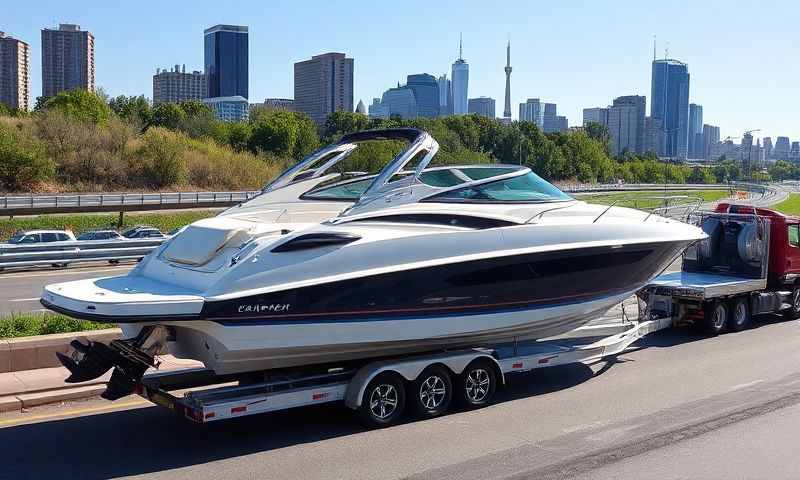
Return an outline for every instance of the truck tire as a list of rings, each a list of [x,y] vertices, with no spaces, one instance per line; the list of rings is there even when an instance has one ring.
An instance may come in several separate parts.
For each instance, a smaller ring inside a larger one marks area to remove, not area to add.
[[[714,301],[705,303],[704,307],[703,330],[707,335],[714,336],[724,332],[727,325],[728,313],[728,309],[725,302],[712,302]]]
[[[730,315],[728,321],[728,326],[730,330],[736,332],[744,330],[749,326],[751,319],[749,304],[747,297],[740,297],[732,300],[730,304]]]
[[[402,416],[405,406],[405,387],[404,382],[400,376],[391,372],[384,372],[375,377],[368,385],[364,392],[361,404],[358,410],[359,416],[364,424],[371,428],[382,428],[395,424]]]
[[[445,367],[438,365],[433,365],[424,370],[411,385],[409,393],[415,412],[419,417],[426,418],[433,418],[442,415],[448,410],[452,400],[453,392],[453,386],[449,371]]]
[[[784,317],[789,320],[794,320],[800,318],[800,286],[794,286],[791,293],[790,302],[791,306],[787,309],[783,311]]]
[[[477,359],[467,366],[457,380],[456,391],[456,397],[459,404],[465,408],[472,409],[484,407],[490,403],[497,387],[498,377],[494,366],[487,359]]]

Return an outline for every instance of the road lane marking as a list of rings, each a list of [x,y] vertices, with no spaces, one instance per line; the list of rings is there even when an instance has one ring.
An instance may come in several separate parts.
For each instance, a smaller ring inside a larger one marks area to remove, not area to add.
[[[37,301],[41,298],[39,297],[30,297],[32,298],[28,298],[10,299],[6,301],[13,302],[24,302]]]
[[[135,400],[131,401],[96,407],[69,410],[56,413],[36,415],[22,417],[5,420],[0,420],[0,427],[4,427],[27,424],[28,423],[54,419],[67,416],[79,416],[123,409],[127,407],[135,407],[139,406],[152,405],[151,402],[144,400]]]
[[[743,389],[764,382],[764,380],[756,380],[750,382],[739,384],[733,386],[728,389],[729,391],[733,391]]]

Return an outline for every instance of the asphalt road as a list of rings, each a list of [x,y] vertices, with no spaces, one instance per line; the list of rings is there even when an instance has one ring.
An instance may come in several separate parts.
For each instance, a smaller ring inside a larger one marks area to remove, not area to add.
[[[345,407],[321,406],[197,426],[181,420],[166,410],[125,399],[115,405],[99,400],[0,415],[1,478],[76,478],[95,479],[124,476],[197,480],[225,478],[314,479],[347,478],[384,479],[409,477],[419,479],[548,478],[671,478],[675,477],[742,478],[747,471],[752,478],[796,478],[796,433],[800,395],[800,323],[769,318],[753,330],[711,338],[701,338],[684,328],[652,334],[613,362],[595,365],[554,367],[515,377],[507,388],[498,393],[497,404],[483,410],[453,413],[434,420],[414,421],[379,431],[364,431]],[[748,470],[735,469],[745,462]]]
[[[90,278],[123,274],[132,268],[131,263],[115,266],[105,263],[91,265],[72,265],[64,269],[40,268],[12,270],[0,273],[0,316],[15,312],[26,312],[42,310],[39,300],[43,287],[48,284]]]

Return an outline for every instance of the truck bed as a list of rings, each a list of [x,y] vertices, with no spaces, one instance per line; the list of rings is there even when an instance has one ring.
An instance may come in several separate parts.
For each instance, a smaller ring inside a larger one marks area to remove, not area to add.
[[[647,286],[648,289],[654,289],[657,295],[669,295],[686,298],[703,300],[766,289],[767,279],[753,279],[726,275],[697,272],[673,272],[660,275]]]

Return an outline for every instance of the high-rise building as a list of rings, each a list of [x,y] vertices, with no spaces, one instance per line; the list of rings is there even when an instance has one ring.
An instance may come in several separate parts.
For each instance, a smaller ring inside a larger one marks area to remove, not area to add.
[[[201,101],[207,105],[214,111],[216,118],[226,121],[233,122],[244,121],[248,119],[250,106],[247,99],[241,96],[233,96],[229,97],[216,97],[206,98]]]
[[[557,132],[567,132],[569,129],[568,123],[568,119],[564,116],[557,116],[556,119]]]
[[[608,108],[596,107],[591,108],[583,108],[583,127],[591,123],[597,123],[604,126],[608,126]]]
[[[436,78],[432,75],[425,73],[420,74],[407,75],[407,82],[406,86],[412,90],[416,100],[419,117],[432,118],[439,116],[439,84]]]
[[[507,64],[504,70],[506,75],[505,98],[503,118],[503,123],[510,124],[512,120],[511,103],[511,92],[510,79],[512,71],[512,68],[510,64],[510,40],[507,46]]]
[[[329,114],[338,111],[353,112],[353,84],[354,60],[346,57],[344,53],[327,53],[314,56],[309,60],[301,61],[294,64],[294,92],[295,110],[305,113],[310,116],[318,126],[323,126]]]
[[[439,96],[439,114],[443,116],[453,114],[452,103],[452,95],[451,82],[447,77],[447,73],[438,78]]]
[[[699,159],[704,158],[703,143],[703,110],[702,106],[690,102],[689,107],[688,148],[688,157],[694,159]]]
[[[547,133],[551,133],[557,131],[556,116],[557,118],[557,105],[553,103],[544,103],[543,115],[542,124],[542,128],[543,132]]]
[[[393,116],[397,116],[401,118],[412,119],[417,117],[419,113],[417,101],[412,89],[407,86],[402,86],[398,85],[397,87],[388,89],[383,94],[379,104],[380,108],[375,110],[377,118],[389,118]],[[370,114],[372,117],[373,108],[370,106]]]
[[[773,150],[773,158],[776,160],[788,160],[790,151],[790,142],[788,137],[778,136],[775,143]]]
[[[702,135],[703,139],[703,147],[702,158],[709,160],[711,159],[711,146],[719,142],[720,140],[720,127],[704,124],[703,127],[703,131]],[[771,146],[771,140],[770,143]]]
[[[481,97],[469,99],[468,104],[468,113],[472,114],[473,113],[489,118],[495,118],[495,99],[489,97],[485,97]]]
[[[278,98],[266,98],[261,106],[272,109],[290,110],[294,109],[294,99]]]
[[[185,66],[174,65],[174,69],[169,70],[163,69],[157,69],[156,73],[153,77],[153,104],[168,103],[179,103],[188,100],[200,100],[206,97],[207,86],[205,74],[196,70],[187,74]]]
[[[90,32],[80,30],[80,25],[68,24],[60,24],[58,29],[46,29],[41,30],[42,52],[42,96],[46,98],[52,97],[62,91],[77,89],[95,91],[94,37]]]
[[[389,118],[389,112],[387,107],[381,104],[381,98],[374,97],[372,104],[368,108],[368,115],[370,118],[387,119]]]
[[[463,59],[462,50],[462,43],[460,38],[459,47],[459,57],[452,65],[452,70],[451,74],[452,82],[451,87],[452,91],[453,107],[453,114],[460,115],[468,113],[468,96],[469,64]]]
[[[364,102],[363,104],[363,100],[359,100],[359,101],[356,107],[355,112],[366,116],[367,112]]]
[[[30,48],[27,43],[6,35],[4,32],[0,32],[0,103],[10,108],[27,111],[30,103]]]
[[[649,117],[645,117],[645,125],[644,152],[651,152],[656,154],[664,150],[665,134],[662,124],[662,120]]]
[[[248,39],[249,35],[247,26],[226,25],[216,25],[204,30],[204,45],[205,71],[207,83],[207,98],[239,96],[249,99]]]
[[[789,159],[793,162],[798,163],[796,162],[800,162],[800,142],[796,141],[791,143],[791,147],[789,155]]]
[[[747,132],[742,136],[740,148],[742,165],[745,174],[749,174],[755,164],[752,153],[753,153],[753,137],[751,133]]]
[[[639,134],[639,109],[634,105],[615,105],[608,108],[608,129],[610,137],[610,152],[612,156],[619,156],[625,154],[626,152],[635,153],[636,151]]]
[[[771,137],[765,137],[763,140],[763,146],[765,154],[765,158],[767,159],[771,159],[772,158],[772,154],[773,146]]]
[[[524,103],[520,103],[519,108],[519,121],[527,121],[536,124],[540,129],[544,128],[544,104],[537,98],[530,98]]]
[[[658,155],[675,158],[684,159],[688,158],[689,126],[688,112],[690,76],[688,70],[688,65],[677,60],[671,59],[659,59],[652,62],[651,95],[651,118],[661,120],[665,136],[664,150]]]
[[[636,108],[635,132],[631,133],[634,135],[634,144],[632,148],[628,147],[631,152],[643,153],[645,150],[645,128],[646,106],[646,97],[637,95],[630,95],[626,96],[618,97],[613,100],[613,106],[618,107],[627,106]]]

